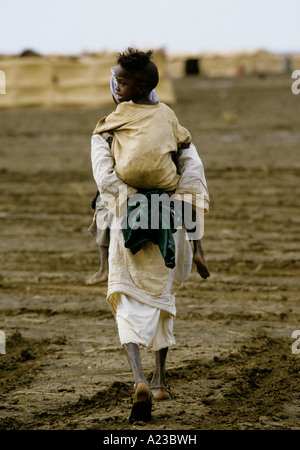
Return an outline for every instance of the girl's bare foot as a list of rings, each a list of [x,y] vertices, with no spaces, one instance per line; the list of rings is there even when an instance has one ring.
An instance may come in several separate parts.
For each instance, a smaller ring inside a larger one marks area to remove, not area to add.
[[[157,400],[161,401],[166,400],[170,400],[170,394],[168,389],[166,386],[162,385],[163,386],[149,386],[151,387],[151,391],[154,399]]]
[[[143,382],[139,382],[137,385],[135,392],[134,398],[134,402],[149,401],[151,400],[151,392],[147,384]]]
[[[152,405],[152,401],[151,392],[146,382],[140,381],[142,382],[138,382],[135,392],[133,403],[129,420],[131,423],[135,421],[141,421],[146,422],[150,421],[152,417],[151,413]]]

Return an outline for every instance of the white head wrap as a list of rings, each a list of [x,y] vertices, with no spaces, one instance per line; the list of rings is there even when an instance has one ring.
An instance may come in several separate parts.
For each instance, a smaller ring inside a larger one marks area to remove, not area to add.
[[[117,81],[116,83],[115,73],[116,67],[112,67],[114,68],[111,68],[112,76],[110,80],[110,85],[112,94],[116,101],[117,101],[116,91],[116,87]],[[149,95],[149,99],[155,102],[158,102],[158,98],[155,92],[155,90],[152,90]]]

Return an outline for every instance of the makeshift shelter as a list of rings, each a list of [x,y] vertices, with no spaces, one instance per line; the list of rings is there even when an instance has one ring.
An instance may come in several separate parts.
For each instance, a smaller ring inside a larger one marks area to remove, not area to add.
[[[6,79],[6,93],[0,97],[0,108],[33,107],[100,107],[112,105],[112,98],[110,88],[111,69],[116,63],[116,53],[103,52],[98,54],[71,56],[59,56],[53,55],[41,56],[28,53],[22,56],[0,57],[0,68]],[[153,59],[157,65],[160,73],[160,80],[156,91],[161,101],[171,105],[175,102],[175,96],[172,84],[167,72],[165,53],[161,50],[156,50]]]
[[[190,54],[174,54],[168,56],[168,70],[172,78],[178,79],[193,73],[188,70],[192,61],[194,66],[197,60],[198,74],[209,77],[231,77],[245,75],[257,75],[280,74],[286,72],[286,59],[284,55],[272,53],[262,50],[256,50],[254,51],[247,51],[227,53],[217,53],[205,52],[192,55]],[[292,59],[296,60],[295,55]]]

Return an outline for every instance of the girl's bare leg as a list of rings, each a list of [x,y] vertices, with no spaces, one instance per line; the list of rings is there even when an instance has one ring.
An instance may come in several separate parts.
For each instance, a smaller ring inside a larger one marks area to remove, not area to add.
[[[151,391],[154,399],[159,400],[166,400],[170,399],[170,395],[167,388],[166,384],[165,375],[165,366],[168,349],[167,347],[155,352],[155,368],[150,385]]]
[[[147,401],[151,399],[151,392],[146,378],[143,372],[139,348],[138,344],[132,343],[122,345],[126,354],[129,364],[133,373],[135,384],[135,394],[134,401],[137,402],[143,401]]]

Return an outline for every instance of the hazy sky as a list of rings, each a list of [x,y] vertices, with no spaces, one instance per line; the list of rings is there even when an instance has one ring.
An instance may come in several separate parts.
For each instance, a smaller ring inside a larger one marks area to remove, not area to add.
[[[164,48],[167,52],[228,51],[244,49],[249,50],[261,48],[272,51],[288,52],[289,51],[300,52],[300,0],[124,0],[0,0],[0,53],[18,53],[25,49],[30,48],[42,53],[75,53],[83,51],[122,50],[129,46],[139,47]]]

